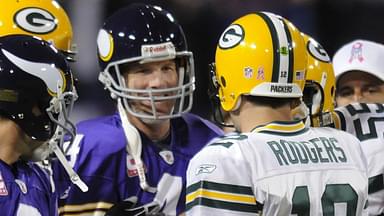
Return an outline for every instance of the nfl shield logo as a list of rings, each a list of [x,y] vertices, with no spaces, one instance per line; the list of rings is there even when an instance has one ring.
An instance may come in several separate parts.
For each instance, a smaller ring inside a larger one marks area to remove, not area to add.
[[[172,165],[174,162],[174,157],[172,152],[168,150],[164,150],[159,153],[160,155],[167,164]]]
[[[245,67],[247,68],[244,68],[244,77],[249,79],[252,78],[253,74],[253,69],[249,67]]]

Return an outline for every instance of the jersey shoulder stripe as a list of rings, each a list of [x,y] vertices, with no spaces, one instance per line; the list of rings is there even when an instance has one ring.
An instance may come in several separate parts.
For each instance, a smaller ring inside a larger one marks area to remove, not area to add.
[[[309,130],[305,126],[302,121],[294,121],[292,122],[274,122],[270,123],[267,125],[257,127],[252,130],[252,132],[270,134],[274,135],[289,136],[298,135],[304,133]]]
[[[383,174],[378,174],[380,175],[373,176],[369,178],[369,184],[368,193],[371,194],[379,191],[384,190],[384,181]]]
[[[96,214],[96,212],[100,212],[104,214],[107,210],[111,208],[113,204],[112,203],[102,202],[97,202],[93,203],[89,203],[76,205],[66,205],[62,207],[59,208],[59,215],[65,216],[66,215],[80,215],[89,213]]]
[[[260,207],[256,205],[256,201],[251,187],[219,183],[215,182],[204,181],[200,181],[187,187],[187,196],[186,200],[187,206],[186,205],[187,211],[197,205],[200,205],[215,208],[225,209],[242,212],[258,213]]]

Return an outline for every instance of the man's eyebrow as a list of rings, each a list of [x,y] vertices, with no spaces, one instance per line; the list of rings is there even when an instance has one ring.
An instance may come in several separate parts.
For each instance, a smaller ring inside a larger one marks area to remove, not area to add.
[[[339,90],[348,88],[352,88],[352,87],[348,85],[346,86],[342,86],[338,88]]]
[[[377,82],[373,82],[375,83],[367,83],[363,84],[363,87],[378,87],[384,83]]]

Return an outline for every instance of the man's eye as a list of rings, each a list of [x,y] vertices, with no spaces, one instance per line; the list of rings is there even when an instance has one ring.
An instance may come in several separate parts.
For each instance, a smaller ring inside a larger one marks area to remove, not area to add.
[[[365,91],[371,94],[380,92],[380,88],[377,86],[372,86],[370,87]]]
[[[134,69],[132,73],[139,74],[146,74],[150,72],[150,70],[149,69],[141,68],[136,70],[135,71]]]
[[[171,72],[176,70],[175,67],[169,66],[165,66],[161,69],[163,69],[163,71]]]
[[[339,96],[342,97],[346,97],[350,96],[354,94],[354,91],[351,89],[343,89],[337,92],[338,97]]]

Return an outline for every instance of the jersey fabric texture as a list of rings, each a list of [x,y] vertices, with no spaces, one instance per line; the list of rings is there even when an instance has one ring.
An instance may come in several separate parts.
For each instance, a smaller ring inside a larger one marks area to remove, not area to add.
[[[368,204],[368,212],[373,215],[384,214],[384,164],[383,160],[384,156],[384,104],[356,104],[351,104],[344,107],[338,107],[335,111],[335,122],[334,127],[341,129],[356,136],[361,141],[361,145],[367,159],[368,163],[369,189]]]
[[[137,207],[154,201],[158,202],[166,215],[176,215],[185,211],[186,168],[191,158],[196,153],[213,138],[222,135],[222,131],[215,125],[192,114],[187,114],[180,118],[171,119],[171,129],[168,144],[152,142],[141,133],[142,145],[142,158],[144,165],[148,184],[152,187],[157,187],[157,193],[144,192],[140,187],[137,172],[133,158],[127,154],[126,148],[127,144],[119,115],[115,115],[83,122],[78,125],[78,136],[81,140],[78,145],[72,147],[69,158],[71,162],[76,161],[73,167],[89,188],[89,192],[83,193],[75,186],[71,186],[62,196],[60,202],[60,215],[103,215],[114,204],[133,197],[137,197]],[[65,189],[68,179],[55,179],[60,184],[61,192]],[[55,176],[61,177],[60,168],[54,167]]]
[[[52,182],[47,170],[44,170],[36,164],[19,161],[10,166],[2,161],[0,161],[0,216],[22,216],[26,215],[33,216],[53,216],[58,215],[57,208],[57,194],[52,186]]]
[[[363,209],[367,199],[368,187],[368,180],[366,170],[367,164],[358,140],[350,134],[330,128],[306,128],[302,122],[274,122],[255,128],[252,132],[228,136],[215,140],[200,151],[190,162],[187,173],[187,215],[233,216],[238,215],[334,215],[363,215]]]

